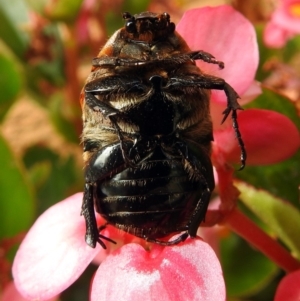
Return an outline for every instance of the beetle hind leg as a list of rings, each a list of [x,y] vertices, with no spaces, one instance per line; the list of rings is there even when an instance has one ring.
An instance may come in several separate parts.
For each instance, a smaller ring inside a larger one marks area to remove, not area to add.
[[[93,248],[95,248],[97,243],[97,242],[101,245],[103,249],[106,249],[106,246],[102,240],[106,240],[112,243],[116,244],[116,242],[109,238],[99,233],[106,227],[107,223],[103,225],[98,228],[96,221],[95,213],[94,209],[93,192],[93,186],[89,184],[85,185],[83,200],[81,215],[83,215],[85,219],[86,223],[86,229],[85,240],[87,244]]]
[[[204,221],[208,206],[211,194],[210,188],[206,188],[202,193],[201,197],[200,197],[198,202],[188,226],[188,233],[192,238],[196,237],[198,228],[200,225],[202,221]]]
[[[98,239],[99,233],[96,221],[94,209],[93,192],[93,186],[87,183],[86,182],[84,189],[84,193],[82,206],[81,215],[83,215],[85,219],[86,225],[86,229],[85,240],[87,244],[93,248],[95,248]]]

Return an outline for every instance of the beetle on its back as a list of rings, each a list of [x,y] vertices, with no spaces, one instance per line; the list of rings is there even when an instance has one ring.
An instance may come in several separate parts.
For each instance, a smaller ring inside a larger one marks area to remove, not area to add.
[[[94,60],[91,74],[88,78],[81,97],[83,110],[83,137],[85,168],[85,186],[82,212],[86,221],[86,243],[92,247],[98,242],[105,248],[104,240],[112,241],[100,233],[105,226],[98,228],[95,217],[94,207],[107,222],[118,228],[149,241],[165,245],[177,244],[189,236],[195,237],[199,225],[203,221],[214,185],[212,166],[210,156],[213,137],[209,106],[210,89],[224,90],[228,101],[223,120],[231,113],[236,134],[241,150],[242,168],[245,164],[246,154],[238,128],[236,110],[241,109],[237,101],[238,96],[231,86],[222,79],[202,73],[195,63],[198,59],[224,67],[223,63],[218,61],[211,55],[203,51],[191,51],[177,32],[167,13],[159,14],[145,12],[134,16],[124,12],[125,25],[112,36]],[[163,237],[182,232],[176,239],[167,242]]]

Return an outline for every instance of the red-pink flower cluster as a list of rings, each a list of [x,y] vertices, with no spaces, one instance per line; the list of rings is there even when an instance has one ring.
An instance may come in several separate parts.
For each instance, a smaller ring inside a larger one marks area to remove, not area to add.
[[[226,299],[224,280],[219,262],[211,247],[199,238],[170,247],[153,246],[149,245],[150,250],[145,250],[140,244],[141,240],[110,227],[104,230],[102,234],[118,242],[116,250],[110,249],[104,250],[99,246],[93,249],[86,245],[84,240],[85,224],[84,219],[80,214],[82,194],[77,194],[49,208],[36,222],[27,234],[16,255],[13,266],[13,274],[16,287],[28,299],[45,300],[57,295],[73,283],[94,258],[99,257],[102,262],[92,281],[90,300],[196,300],[221,301]],[[257,94],[259,90],[254,78],[258,63],[258,51],[254,28],[244,17],[228,5],[214,8],[205,8],[188,11],[176,28],[193,50],[201,49],[211,53],[218,59],[225,62],[225,70],[219,70],[210,64],[199,62],[200,68],[205,72],[214,74],[225,79],[233,86],[242,97],[242,102],[249,101],[249,95]],[[242,135],[248,151],[249,162],[253,164],[264,164],[276,162],[290,156],[299,146],[299,133],[287,117],[274,112],[265,110],[249,110],[239,113],[238,118]],[[218,165],[238,161],[238,146],[229,120],[224,125],[220,126],[222,118],[221,112],[226,108],[226,98],[223,92],[213,92],[211,103],[215,137],[214,148],[214,159]],[[293,136],[294,141],[283,147],[287,138],[286,132]],[[97,216],[100,225],[101,217]],[[107,247],[114,247],[110,243]]]
[[[264,33],[264,41],[266,45],[270,47],[279,48],[284,46],[288,40],[295,36],[300,34],[300,0],[279,0],[278,6],[272,15],[270,20],[266,26]]]
[[[285,276],[280,282],[275,295],[274,301],[295,301],[300,300],[300,270],[291,273]]]

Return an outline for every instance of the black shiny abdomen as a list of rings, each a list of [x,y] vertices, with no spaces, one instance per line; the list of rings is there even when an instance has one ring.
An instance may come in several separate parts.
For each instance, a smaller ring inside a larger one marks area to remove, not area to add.
[[[155,160],[151,158],[133,168],[128,168],[109,179],[103,182],[99,181],[95,189],[96,201],[96,207],[99,212],[109,223],[117,225],[120,228],[135,235],[150,238],[157,238],[165,236],[169,233],[186,230],[193,211],[199,199],[199,189],[201,192],[201,186],[199,182],[194,182],[189,179],[187,172],[183,168],[181,160],[171,160],[165,159]]]

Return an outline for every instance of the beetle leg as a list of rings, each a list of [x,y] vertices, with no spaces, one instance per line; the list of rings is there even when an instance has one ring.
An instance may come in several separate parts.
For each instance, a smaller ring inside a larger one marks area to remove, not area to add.
[[[118,110],[112,107],[104,102],[98,100],[93,94],[89,92],[85,92],[85,100],[87,105],[91,108],[96,111],[101,111],[101,112],[105,117],[109,117],[114,128],[117,134],[119,139],[122,152],[122,155],[125,161],[130,165],[132,165],[130,160],[127,155],[128,151],[126,149],[124,145],[124,140],[125,140],[120,128],[117,123],[114,117],[117,115],[122,115],[122,113]]]
[[[81,215],[83,215],[85,219],[86,225],[86,229],[85,240],[87,244],[93,248],[95,248],[97,242],[104,248],[102,249],[106,249],[106,245],[104,243],[101,239],[103,239],[113,243],[116,244],[116,242],[109,238],[105,236],[100,234],[100,233],[106,226],[106,224],[98,228],[96,221],[95,213],[94,209],[93,192],[93,186],[87,183],[85,186],[84,193],[82,208]]]
[[[204,221],[211,194],[211,192],[209,188],[208,188],[204,191],[203,192],[201,197],[200,197],[196,207],[189,224],[188,226],[188,230],[189,231],[185,232],[175,239],[171,241],[161,241],[161,240],[145,238],[147,241],[156,243],[161,245],[168,246],[177,244],[181,242],[185,241],[188,236],[194,238],[196,237],[198,228],[201,222]]]
[[[101,239],[103,239],[115,244],[116,244],[116,242],[109,238],[105,236],[100,234],[100,233],[106,226],[106,224],[101,226],[98,228],[97,226],[94,208],[93,195],[93,186],[89,184],[86,184],[85,187],[84,195],[81,214],[82,215],[84,216],[86,224],[86,229],[85,240],[87,244],[93,248],[95,248],[97,242],[101,245],[103,249],[106,249],[106,245],[104,243]]]
[[[207,63],[213,64],[217,64],[221,70],[222,69],[224,68],[224,63],[221,61],[216,60],[214,56],[207,52],[200,50],[197,51],[193,51],[186,53],[184,53],[176,54],[166,58],[165,57],[163,58],[149,61],[149,63],[156,63],[156,64],[160,62],[166,64],[171,64],[172,66],[177,65],[183,64],[183,63],[196,60],[201,60]]]
[[[90,93],[86,93],[86,102],[89,106],[95,110],[99,110],[106,117],[108,116],[119,139],[122,152],[122,155],[125,161],[128,165],[132,166],[134,165],[128,157],[127,155],[128,151],[124,143],[125,139],[123,134],[114,117],[117,115],[121,115],[122,113],[103,102],[99,102],[97,98],[96,98]],[[90,147],[86,146],[85,145],[84,149],[85,151]],[[93,146],[95,145],[91,144],[90,148],[95,147]]]
[[[92,64],[94,67],[113,66],[111,67],[124,66],[129,66],[127,67],[136,66],[140,66],[152,63],[151,61],[140,60],[132,58],[126,58],[108,57],[97,57],[92,60]]]
[[[133,161],[129,158],[127,154],[130,152],[125,144],[125,140],[121,130],[114,117],[115,116],[110,116],[110,119],[117,133],[120,143],[120,147],[122,154],[122,156],[125,162],[128,166],[134,167],[135,165]]]
[[[87,244],[94,248],[95,248],[97,241],[105,250],[106,247],[102,240],[103,239],[115,243],[114,241],[107,237],[100,234],[99,232],[104,229],[106,225],[104,225],[99,228],[97,227],[94,205],[94,188],[97,182],[104,180],[108,175],[111,177],[128,167],[126,160],[121,156],[122,152],[121,143],[118,142],[98,151],[91,159],[86,169],[86,173],[85,177],[86,181],[84,192],[82,208],[81,214],[84,216],[86,223],[86,233],[85,237]],[[128,141],[123,142],[125,148],[128,149],[134,144]],[[141,161],[143,158],[140,158]]]
[[[106,224],[100,226],[99,228],[98,226],[98,237],[97,241],[105,250],[106,248],[105,244],[101,241],[101,238],[110,242],[114,244],[115,244],[117,243],[113,240],[99,233],[101,232],[101,231],[105,229],[108,223],[104,223]]]
[[[81,215],[83,215],[85,219],[86,223],[86,232],[85,239],[87,244],[92,247],[95,248],[97,242],[105,249],[107,248],[101,239],[103,239],[115,243],[114,241],[107,237],[100,234],[99,232],[104,229],[106,225],[102,226],[98,228],[96,220],[94,205],[94,186],[96,182],[106,177],[110,173],[112,174],[113,169],[115,174],[121,169],[125,169],[124,159],[115,160],[119,158],[120,144],[115,144],[110,146],[111,149],[109,158],[106,154],[104,149],[95,154],[91,160],[89,165],[87,166],[85,178],[86,178],[86,183],[84,188],[84,192]]]
[[[222,69],[224,68],[224,63],[221,61],[216,60],[214,56],[207,52],[200,50],[198,51],[194,51],[187,54],[188,55],[189,55],[192,60],[199,60],[199,59],[205,62],[213,64],[217,64],[221,70]]]
[[[180,142],[176,142],[175,146],[177,150],[184,160],[188,162],[190,170],[195,173],[197,179],[202,187],[200,195],[195,209],[188,225],[188,234],[192,237],[196,237],[197,230],[200,224],[205,218],[205,216],[209,202],[211,194],[215,186],[213,173],[212,166],[210,159],[207,155],[202,152],[201,156],[202,160],[201,162],[197,158],[190,149],[192,146],[191,144],[189,148],[184,144]],[[203,176],[207,174],[207,177]]]
[[[197,231],[199,226],[202,221],[204,221],[208,206],[211,194],[211,190],[207,187],[202,193],[201,197],[200,197],[196,207],[190,221],[190,223],[188,227],[188,234],[192,237],[196,237]]]
[[[106,249],[106,247],[104,243],[99,239],[99,233],[97,225],[96,220],[94,209],[93,192],[93,187],[91,184],[85,183],[84,193],[82,207],[81,215],[83,215],[85,219],[86,225],[86,229],[85,240],[87,244],[93,248],[97,247],[96,246],[97,241],[99,242],[104,249]]]
[[[117,93],[125,93],[133,91],[144,92],[145,90],[145,85],[142,84],[141,80],[137,77],[133,77],[122,75],[124,76],[109,76],[102,79],[95,79],[86,84],[84,91],[92,93],[92,94],[105,95]]]
[[[159,59],[145,60],[140,60],[132,58],[105,57],[97,57],[92,60],[92,65],[95,67],[111,66],[115,67],[120,66],[126,66],[130,67],[135,66],[142,66],[161,63],[166,64],[179,65],[183,63],[187,62],[191,60],[201,60],[205,62],[218,65],[220,69],[224,69],[224,62],[216,60],[214,56],[207,52],[200,50],[194,51],[188,53],[180,54],[173,55],[169,57],[164,57]]]
[[[179,236],[175,239],[170,241],[164,241],[156,239],[146,238],[144,239],[147,241],[155,243],[160,245],[167,246],[175,245],[186,240],[189,235],[189,233],[187,232],[185,232]]]
[[[99,111],[106,117],[115,115],[119,113],[119,111],[104,102],[100,101],[91,93],[89,92],[85,92],[85,102],[91,109],[95,111]]]
[[[129,166],[133,167],[137,164],[134,162],[138,160],[136,160],[130,159],[128,155],[129,154],[129,150],[125,144],[125,139],[123,133],[120,128],[117,122],[116,117],[117,116],[122,116],[122,118],[126,120],[126,115],[123,114],[123,113],[116,109],[103,102],[98,100],[92,93],[86,92],[85,94],[86,102],[88,106],[95,110],[101,111],[101,112],[105,117],[109,117],[118,137],[120,142],[120,146],[124,160]],[[131,151],[135,150],[134,149],[134,145],[132,148],[131,146]]]
[[[124,114],[107,103],[98,99],[95,95],[99,94],[99,95],[103,94],[112,93],[120,90],[127,91],[134,89],[144,90],[144,88],[139,81],[132,79],[124,78],[124,80],[119,77],[110,77],[106,79],[101,81],[96,80],[87,84],[85,88],[85,102],[92,110],[97,111],[101,111],[102,115],[109,118],[117,134],[119,139],[123,157],[125,161],[128,165],[133,167],[135,165],[131,159],[128,156],[129,151],[124,143],[125,139],[123,134],[117,122],[116,116],[120,117],[124,120],[127,120],[126,114]]]
[[[187,147],[187,145],[179,141],[177,141],[174,145],[178,152],[187,165],[187,171],[191,177],[195,177],[196,180],[204,184],[204,186],[208,188],[212,191],[215,185],[213,173],[212,166],[209,156],[202,152],[198,149],[197,151],[202,153],[201,154],[202,161],[200,162],[190,149],[191,147]],[[206,173],[207,177],[202,176]]]
[[[121,112],[110,105],[107,100],[105,101],[98,98],[95,96],[98,95],[105,100],[105,96],[109,95],[113,95],[117,93],[123,93],[125,94],[129,92],[145,92],[145,85],[143,85],[139,79],[130,77],[111,76],[100,80],[98,79],[92,81],[86,84],[84,89],[85,97],[85,102],[92,110],[96,111],[100,111],[106,117],[114,115],[121,114]],[[123,115],[122,118],[126,118]]]
[[[244,168],[247,156],[246,150],[242,138],[239,128],[237,120],[237,110],[243,110],[243,109],[236,100],[240,97],[235,90],[226,82],[221,78],[216,77],[209,75],[202,75],[198,76],[172,77],[169,82],[164,89],[170,89],[173,87],[179,87],[196,86],[203,89],[210,89],[222,90],[225,92],[227,99],[227,108],[223,112],[224,116],[221,122],[222,123],[226,120],[230,113],[233,123],[233,127],[241,152],[240,158],[241,164],[240,170]]]

